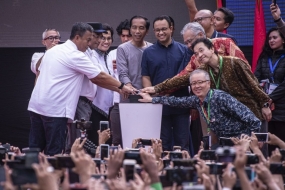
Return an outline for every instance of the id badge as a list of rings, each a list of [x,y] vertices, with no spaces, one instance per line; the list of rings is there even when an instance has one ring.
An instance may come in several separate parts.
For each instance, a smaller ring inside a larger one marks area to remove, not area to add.
[[[270,83],[268,91],[269,96],[274,90],[275,90],[278,85],[279,84]]]

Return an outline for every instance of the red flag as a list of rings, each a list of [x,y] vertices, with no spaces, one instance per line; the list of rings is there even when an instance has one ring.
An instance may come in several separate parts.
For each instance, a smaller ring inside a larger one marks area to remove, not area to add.
[[[217,0],[217,8],[223,7],[223,2],[222,1],[224,0]]]
[[[252,71],[254,72],[256,68],[257,64],[257,61],[259,56],[262,51],[263,46],[266,38],[266,28],[265,24],[263,8],[262,4],[262,0],[256,0],[255,12],[254,25],[254,31],[253,48],[252,67]]]

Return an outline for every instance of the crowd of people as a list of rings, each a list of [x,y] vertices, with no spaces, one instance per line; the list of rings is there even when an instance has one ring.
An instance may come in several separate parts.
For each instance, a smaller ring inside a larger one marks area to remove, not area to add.
[[[32,56],[31,69],[35,76],[35,85],[28,106],[31,123],[29,138],[29,147],[21,152],[19,148],[6,145],[0,146],[0,152],[5,172],[4,189],[11,190],[22,188],[27,189],[196,189],[284,189],[283,175],[285,171],[283,164],[285,157],[285,93],[285,23],[281,17],[281,11],[277,4],[271,3],[270,10],[277,27],[269,30],[261,53],[259,57],[256,70],[252,72],[250,64],[238,46],[238,42],[232,35],[224,33],[234,20],[234,13],[225,7],[217,9],[214,14],[209,10],[197,10],[194,0],[184,0],[189,11],[190,20],[181,31],[184,44],[178,42],[172,38],[175,27],[175,20],[166,14],[156,17],[152,23],[153,31],[157,41],[153,44],[144,39],[152,25],[146,17],[138,15],[120,22],[116,29],[122,44],[110,52],[115,32],[113,27],[106,23],[94,22],[88,23],[78,22],[73,25],[69,39],[61,44],[60,32],[55,29],[46,29],[42,36],[42,43],[46,48],[46,52],[36,53]],[[130,103],[128,96],[141,95],[139,102],[163,104],[160,139],[133,139],[132,149],[123,148],[119,103]],[[221,140],[229,140],[224,145]],[[102,129],[101,122],[107,125]]]

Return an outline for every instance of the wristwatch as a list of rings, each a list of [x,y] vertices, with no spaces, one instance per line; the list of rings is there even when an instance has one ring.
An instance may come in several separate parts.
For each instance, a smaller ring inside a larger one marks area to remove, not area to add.
[[[267,101],[265,104],[264,102],[263,108],[268,108],[269,107],[269,103]]]
[[[117,88],[122,89],[125,84],[122,82],[120,86]]]

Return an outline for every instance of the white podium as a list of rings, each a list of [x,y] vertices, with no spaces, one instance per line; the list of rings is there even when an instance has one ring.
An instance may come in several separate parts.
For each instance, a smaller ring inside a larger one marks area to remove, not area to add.
[[[121,126],[122,138],[123,148],[131,148],[132,144],[132,140],[136,138],[142,138],[146,139],[155,138],[160,139],[161,124],[162,112],[162,104],[142,103],[120,103],[119,106]]]

